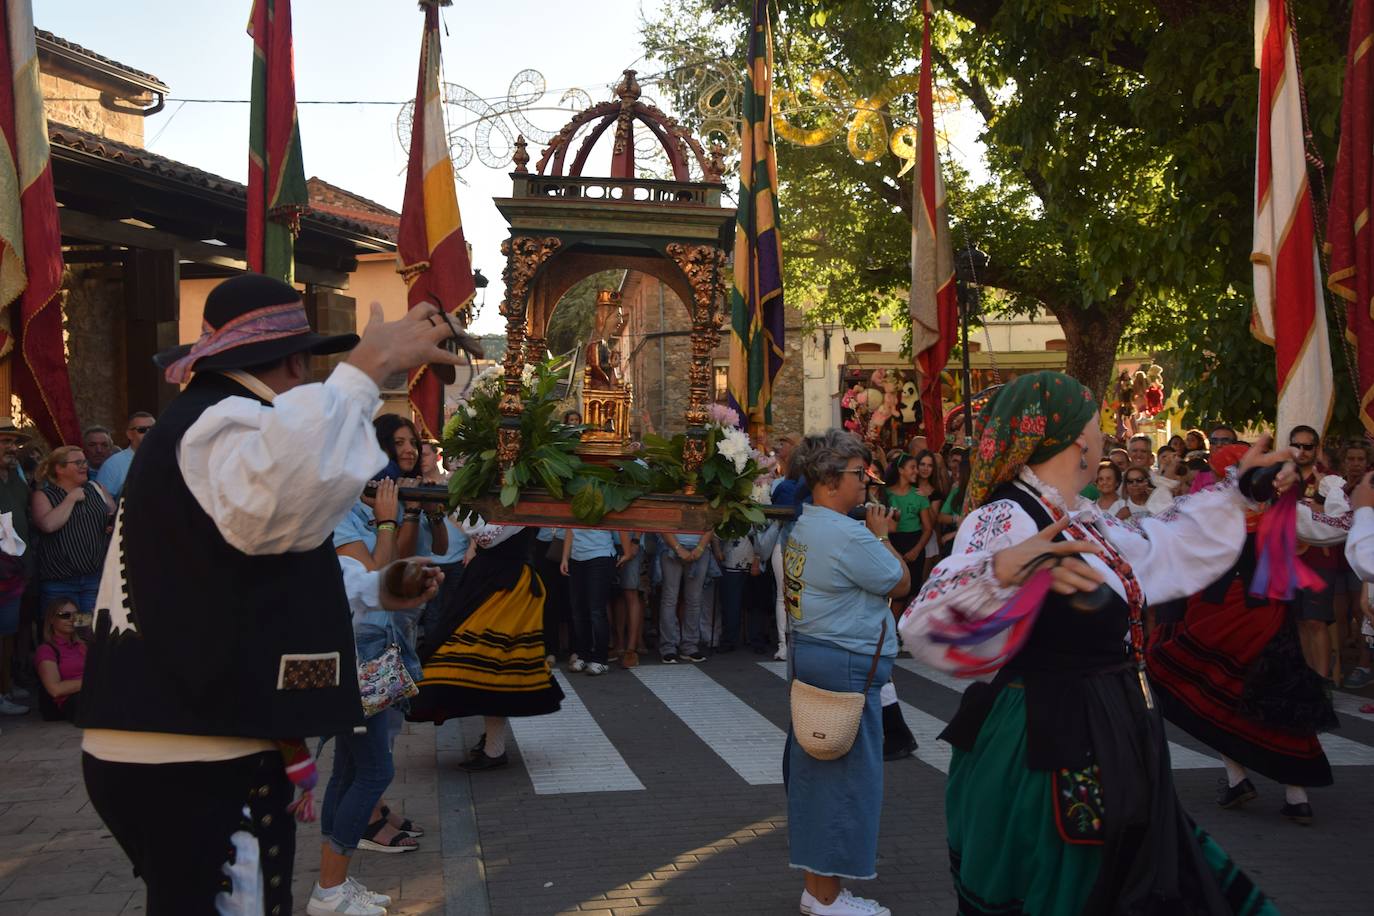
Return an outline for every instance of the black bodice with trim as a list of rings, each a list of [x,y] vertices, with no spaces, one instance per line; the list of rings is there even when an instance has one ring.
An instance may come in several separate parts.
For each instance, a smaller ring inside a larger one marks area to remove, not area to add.
[[[1077,769],[1091,764],[1094,755],[1087,705],[1090,695],[1082,683],[1086,677],[1120,679],[1128,698],[1132,692],[1141,699],[1139,712],[1146,713],[1137,673],[1128,653],[1129,606],[1114,590],[1107,604],[1095,612],[1081,612],[1072,607],[1067,596],[1049,593],[1023,648],[1003,666],[991,684],[975,683],[967,690],[959,710],[941,737],[962,750],[971,750],[999,691],[1011,681],[1020,681],[1026,692],[1028,766],[1033,769]],[[988,501],[1004,499],[1017,503],[1042,530],[1053,523],[1049,513],[1035,496],[1012,484],[1003,484]]]

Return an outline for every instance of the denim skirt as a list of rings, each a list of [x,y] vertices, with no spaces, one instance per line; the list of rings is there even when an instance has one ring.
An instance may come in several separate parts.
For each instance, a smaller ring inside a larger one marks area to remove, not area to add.
[[[853,879],[876,878],[877,847],[883,795],[881,686],[889,680],[893,659],[881,657],[867,694],[860,727],[850,752],[831,762],[814,759],[801,748],[789,730],[785,766],[790,856],[790,866],[820,875]],[[796,678],[810,685],[837,692],[862,692],[872,657],[801,635],[794,635],[793,662]]]

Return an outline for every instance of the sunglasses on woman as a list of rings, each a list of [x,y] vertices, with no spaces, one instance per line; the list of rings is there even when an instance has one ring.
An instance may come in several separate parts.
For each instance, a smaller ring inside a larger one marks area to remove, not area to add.
[[[1126,483],[1129,485],[1142,485],[1148,483],[1148,479],[1137,477],[1135,478],[1127,478]]]
[[[59,611],[54,615],[57,619],[66,620],[74,619],[75,612],[71,611]]]

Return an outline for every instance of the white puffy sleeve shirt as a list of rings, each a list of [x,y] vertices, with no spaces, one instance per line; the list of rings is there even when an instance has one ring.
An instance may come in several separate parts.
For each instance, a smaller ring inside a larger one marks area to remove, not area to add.
[[[1374,582],[1374,507],[1361,507],[1353,512],[1353,521],[1346,541],[1345,555],[1349,564],[1359,578],[1366,582]]]
[[[179,444],[178,465],[192,494],[231,546],[249,555],[267,555],[310,550],[321,545],[358,498],[368,480],[387,463],[376,439],[372,418],[380,406],[379,388],[364,372],[342,362],[324,383],[303,385],[273,397],[271,407],[247,397],[229,397],[208,408],[187,431]]]
[[[1081,525],[1090,525],[1116,549],[1132,569],[1148,601],[1155,604],[1192,595],[1216,580],[1236,562],[1245,541],[1244,501],[1230,480],[1190,496],[1179,497],[1161,517],[1142,517],[1129,523],[1107,516],[1091,501],[1079,499],[1074,513]],[[1007,499],[988,503],[968,515],[960,527],[950,556],[938,564],[898,623],[906,650],[930,665],[948,669],[945,647],[928,639],[930,633],[955,620],[981,619],[995,612],[1010,599],[1017,589],[1000,587],[992,571],[994,554],[1038,534],[1039,526],[1019,505]],[[1124,600],[1125,588],[1118,576],[1095,554],[1084,558]],[[998,654],[1010,632],[1004,631],[991,637],[983,654]],[[1057,502],[1057,494],[1023,470],[1023,479]]]

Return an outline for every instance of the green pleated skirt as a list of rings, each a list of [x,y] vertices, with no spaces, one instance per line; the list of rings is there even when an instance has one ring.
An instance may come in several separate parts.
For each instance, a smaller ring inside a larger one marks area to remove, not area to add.
[[[1057,814],[1055,773],[1027,768],[1025,694],[1018,683],[1004,686],[984,722],[972,752],[953,751],[946,798],[948,839],[953,878],[962,916],[1080,916],[1091,897],[1102,861],[1103,845],[1070,841],[1061,827],[1065,817]],[[1238,916],[1277,916],[1278,911],[1204,831],[1194,828],[1204,859],[1232,912]],[[1088,829],[1094,816],[1111,816],[1089,803],[1071,815],[1086,818]],[[1189,913],[1186,905],[1176,913]]]

